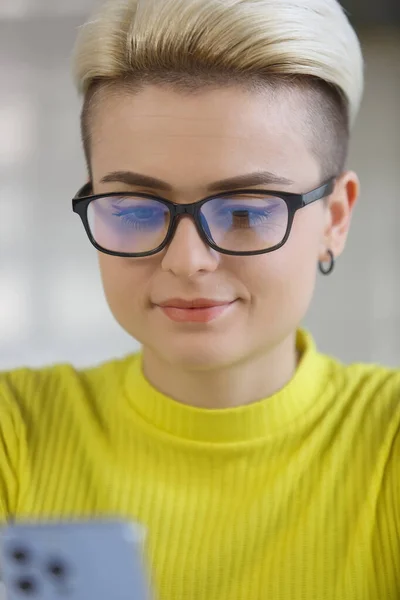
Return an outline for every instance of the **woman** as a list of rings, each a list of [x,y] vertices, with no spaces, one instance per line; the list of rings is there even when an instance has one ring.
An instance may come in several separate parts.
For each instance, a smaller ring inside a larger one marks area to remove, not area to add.
[[[3,519],[123,516],[144,523],[148,532],[146,549],[156,597],[162,600],[360,599],[400,597],[400,372],[369,365],[345,365],[318,353],[310,336],[299,327],[312,298],[317,271],[329,274],[344,247],[360,185],[356,173],[345,168],[349,136],[362,97],[363,63],[358,41],[337,0],[112,0],[81,30],[75,54],[75,75],[84,99],[82,130],[90,179],[72,203],[97,251],[109,308],[121,326],[142,344],[142,353],[80,371],[67,365],[3,373],[0,392],[0,508]]]

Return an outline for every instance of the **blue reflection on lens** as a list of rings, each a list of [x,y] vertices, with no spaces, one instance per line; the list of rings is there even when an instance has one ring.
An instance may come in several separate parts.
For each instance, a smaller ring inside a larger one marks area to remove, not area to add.
[[[207,224],[207,231],[209,235],[214,228],[225,231],[230,230],[236,231],[253,229],[266,227],[279,224],[287,219],[287,209],[285,203],[280,199],[270,199],[255,199],[248,202],[235,202],[229,205],[227,202],[213,201],[209,204],[204,206],[202,214],[202,223],[205,229]]]
[[[228,206],[224,207],[213,215],[213,223],[218,226],[226,228],[230,227],[234,225],[239,228],[244,227],[249,228],[265,224],[276,214],[276,209],[274,212],[274,206],[270,206],[261,208],[250,207],[245,205],[239,206],[236,204],[230,207]]]
[[[158,230],[164,227],[166,220],[165,218],[168,213],[162,205],[158,206],[138,205],[134,207],[124,208],[113,205],[113,208],[118,212],[113,212],[111,216],[120,218],[121,224],[126,225],[133,229],[141,231],[145,230],[149,230],[153,231]]]

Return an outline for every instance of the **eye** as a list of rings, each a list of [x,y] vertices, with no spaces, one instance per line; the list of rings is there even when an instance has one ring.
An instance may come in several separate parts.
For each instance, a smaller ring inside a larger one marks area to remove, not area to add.
[[[122,226],[126,226],[137,230],[156,229],[165,227],[169,220],[169,210],[163,205],[155,201],[143,202],[134,202],[125,199],[125,202],[113,203],[111,217],[115,220]]]
[[[118,208],[117,212],[113,212],[113,216],[124,217],[137,221],[146,221],[161,217],[163,216],[163,211],[158,208],[151,207],[145,206],[140,206],[133,208],[126,208],[122,209]]]
[[[258,204],[251,202],[241,203],[226,204],[218,208],[214,213],[214,218],[221,221],[228,221],[238,226],[243,226],[252,227],[266,223],[280,211],[280,203],[274,205],[272,202]]]

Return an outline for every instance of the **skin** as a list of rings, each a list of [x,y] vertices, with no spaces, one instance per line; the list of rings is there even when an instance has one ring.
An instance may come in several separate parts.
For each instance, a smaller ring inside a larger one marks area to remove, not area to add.
[[[352,211],[360,189],[357,174],[349,170],[338,177],[334,192],[327,201],[319,201],[297,212],[289,240],[281,249],[265,255],[241,257],[223,255],[205,245],[189,217],[181,219],[174,238],[165,250],[153,256],[139,259],[114,257],[99,253],[99,261],[105,293],[112,313],[123,328],[143,345],[143,367],[145,375],[152,385],[175,400],[197,407],[226,408],[247,404],[270,396],[283,387],[293,375],[297,362],[295,334],[312,300],[319,260],[327,260],[326,250],[330,248],[337,258],[344,249]],[[267,170],[294,181],[291,185],[256,185],[253,189],[271,189],[304,193],[322,184],[319,162],[301,126],[302,100],[280,94],[250,93],[238,87],[203,91],[195,96],[186,96],[168,88],[149,86],[133,96],[127,93],[113,94],[100,99],[93,114],[92,139],[93,192],[138,191],[157,194],[178,203],[191,203],[208,196],[207,185],[215,181],[259,170]],[[170,321],[156,304],[174,297],[237,300],[230,310],[217,320],[206,324],[183,324]],[[100,183],[109,172],[129,170],[166,180],[174,187],[171,192],[119,183]]]

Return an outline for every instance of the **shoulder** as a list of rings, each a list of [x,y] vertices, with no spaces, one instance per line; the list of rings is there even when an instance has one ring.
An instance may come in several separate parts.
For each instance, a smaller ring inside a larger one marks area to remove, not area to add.
[[[132,355],[109,361],[96,366],[84,369],[78,369],[69,364],[59,364],[38,369],[22,368],[0,373],[0,424],[5,414],[12,415],[14,420],[22,419],[29,423],[30,417],[35,414],[42,414],[49,410],[52,405],[62,405],[64,410],[68,410],[68,406],[85,399],[89,402],[100,398],[111,388],[118,390],[124,379],[126,370],[136,355]]]
[[[378,456],[384,463],[388,462],[394,465],[400,463],[400,369],[393,369],[371,364],[362,364],[358,363],[345,365],[329,357],[324,357],[328,364],[328,372],[330,376],[326,383],[328,389],[329,405],[328,411],[332,416],[332,421],[340,424],[341,430],[348,440],[352,440],[354,452],[358,448],[363,452]]]
[[[340,374],[341,388],[347,397],[345,405],[347,418],[354,432],[353,438],[352,452],[359,453],[364,457],[364,462],[369,462],[374,465],[374,476],[380,483],[380,488],[387,515],[393,515],[400,527],[400,369],[390,369],[375,365],[354,364],[345,367],[340,366],[335,367]]]
[[[345,365],[334,359],[327,357],[330,367],[331,378],[330,379],[334,390],[338,393],[343,394],[344,399],[352,400],[370,407],[377,406],[386,406],[394,410],[400,410],[400,369],[392,369],[378,365],[372,364],[354,363],[349,365]]]
[[[330,430],[338,444],[343,446],[349,464],[358,457],[358,473],[365,473],[369,468],[371,472],[371,481],[379,481],[379,487],[387,496],[392,511],[400,524],[400,369],[392,369],[372,364],[363,364],[357,363],[345,365],[328,356],[320,355],[325,363],[327,374],[326,385],[327,401],[324,413],[330,426]]]
[[[50,448],[65,448],[71,434],[80,435],[85,439],[90,436],[92,430],[108,423],[110,411],[112,411],[122,387],[126,370],[132,361],[132,356],[112,361],[87,369],[80,370],[68,364],[52,366],[40,369],[22,368],[0,373],[0,523],[11,515],[16,513],[24,490],[26,491],[32,472],[42,467],[37,461],[38,457],[48,454]]]
[[[322,353],[318,350],[314,340],[309,332],[300,330],[298,334],[298,346],[308,358],[310,376],[315,385],[319,385],[321,394],[329,406],[339,413],[343,411],[343,415],[366,413],[372,417],[379,414],[391,420],[398,418],[400,424],[400,368],[390,368],[376,364],[360,363],[345,364],[331,355]]]

